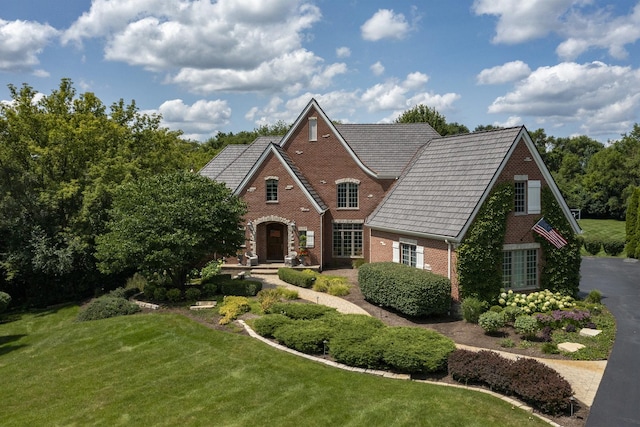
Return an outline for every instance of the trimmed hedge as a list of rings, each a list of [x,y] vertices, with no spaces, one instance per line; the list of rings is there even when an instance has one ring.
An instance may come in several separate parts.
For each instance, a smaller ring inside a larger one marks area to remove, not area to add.
[[[327,321],[334,332],[334,337],[329,341],[330,354],[337,362],[352,366],[364,368],[378,368],[383,365],[382,358],[382,347],[372,345],[371,339],[385,327],[384,323],[378,319],[366,315],[348,314],[347,315],[333,316],[327,319]]]
[[[455,344],[452,340],[435,331],[421,328],[407,327],[385,327],[371,341],[373,347],[381,349],[383,362],[392,369],[401,372],[413,374],[419,374],[437,372],[446,369],[448,356],[456,349]]]
[[[596,239],[585,239],[584,242],[584,247],[587,252],[591,255],[596,255],[601,251],[603,244],[602,240]]]
[[[445,314],[450,310],[451,300],[451,282],[445,277],[404,265],[390,262],[363,264],[358,271],[358,279],[362,293],[367,300],[374,304],[392,308],[409,316],[424,316]]]
[[[303,303],[274,303],[267,309],[268,313],[277,313],[282,314],[292,319],[299,320],[309,320],[318,318],[330,313],[338,313],[335,308],[317,304]]]
[[[262,289],[262,283],[258,281],[251,280],[237,279],[233,279],[224,281],[219,284],[219,291],[222,295],[239,296],[256,296],[258,292]]]
[[[315,280],[315,275],[312,271],[308,270],[304,270],[302,271],[290,268],[278,268],[278,275],[279,279],[293,285],[305,288],[311,288]]]
[[[273,331],[273,337],[284,345],[295,350],[308,354],[321,354],[325,349],[327,344],[332,336],[331,328],[324,322],[318,319],[312,320],[294,320],[289,323],[284,324]]]
[[[617,256],[621,254],[624,250],[625,246],[625,242],[620,240],[607,240],[603,242],[603,248],[606,254],[610,256]]]
[[[523,358],[513,361],[506,359],[494,352],[485,350],[478,352],[466,350],[456,350],[448,356],[448,366],[449,372],[454,380],[468,384],[483,384],[488,386],[493,390],[509,395],[514,394],[527,403],[547,414],[558,414],[568,409],[573,392],[569,383],[555,371],[547,366],[533,359]]]
[[[93,300],[83,311],[78,314],[77,319],[79,321],[85,321],[96,320],[137,313],[141,310],[138,305],[114,294],[108,294]]]
[[[253,328],[255,332],[264,337],[268,338],[272,337],[275,330],[283,326],[292,322],[292,319],[282,314],[269,314],[258,318],[253,321]]]

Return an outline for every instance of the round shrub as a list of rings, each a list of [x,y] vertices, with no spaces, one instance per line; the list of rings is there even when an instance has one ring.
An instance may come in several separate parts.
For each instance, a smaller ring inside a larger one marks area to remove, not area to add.
[[[187,301],[192,302],[196,301],[200,298],[201,294],[201,290],[199,288],[193,287],[189,287],[185,292],[185,298]]]
[[[498,305],[492,305],[489,310],[493,312],[500,313],[504,310],[502,306]]]
[[[475,297],[467,297],[462,301],[461,306],[462,314],[465,321],[476,324],[478,323],[480,315],[485,312],[488,306],[486,302],[482,301]]]
[[[218,310],[219,314],[223,316],[219,321],[219,324],[224,325],[228,324],[242,314],[250,311],[250,307],[249,302],[247,298],[242,296],[225,296],[221,305]]]
[[[284,325],[292,322],[291,319],[281,314],[269,314],[253,320],[253,326],[254,330],[260,335],[267,338],[272,337],[275,330]]]
[[[209,282],[205,283],[202,283],[202,295],[207,298],[213,297],[214,296],[218,294],[218,289],[219,285],[218,282]]]
[[[166,299],[167,297],[168,301],[173,303],[178,302],[182,299],[182,294],[179,288],[172,288],[168,290],[166,294]]]
[[[527,315],[523,315],[516,318],[514,323],[514,327],[517,333],[521,335],[526,338],[531,338],[535,336],[539,328],[538,320],[532,316]]]
[[[490,334],[495,333],[500,329],[506,325],[505,316],[500,312],[488,311],[480,315],[478,323],[486,333]]]
[[[503,312],[502,312],[505,317],[506,322],[514,322],[517,317],[521,315],[522,315],[522,310],[520,307],[514,306],[508,306],[504,308]]]
[[[274,303],[268,310],[269,313],[280,313],[292,319],[300,319],[309,320],[318,318],[330,313],[335,313],[338,311],[334,308],[318,304],[300,303]]]
[[[321,354],[325,349],[332,335],[332,332],[329,326],[323,322],[318,320],[296,320],[286,324],[274,330],[273,334],[274,338],[287,347],[308,354]]]
[[[96,320],[119,316],[132,314],[140,311],[140,307],[138,305],[123,298],[115,297],[109,295],[105,295],[92,301],[85,309],[78,314],[77,320],[82,321]]]
[[[0,290],[0,314],[4,312],[8,307],[11,301],[11,297],[8,293],[2,292]]]
[[[601,304],[602,294],[599,290],[593,290],[589,292],[589,293],[585,299],[584,298],[585,303],[590,304]]]
[[[610,256],[617,256],[622,253],[625,247],[625,242],[621,240],[607,240],[603,242],[603,248],[606,254]]]
[[[334,296],[344,296],[349,294],[349,285],[342,283],[334,283],[336,284],[331,283],[327,291],[328,294]]]
[[[156,287],[154,291],[153,298],[154,300],[159,301],[165,301],[167,298],[167,292],[166,288],[162,287]]]
[[[348,315],[331,316],[325,320],[333,331],[333,336],[329,343],[330,353],[337,362],[352,366],[366,368],[378,368],[382,366],[382,348],[376,345],[372,342],[372,338],[382,330],[385,326],[383,322],[373,317],[365,315],[347,314]]]
[[[566,410],[570,404],[570,399],[573,394],[571,386],[563,377],[551,368],[533,359],[525,358],[519,358],[510,365],[509,374],[512,380],[511,387],[514,393],[526,402],[546,413],[551,414],[557,414]]]
[[[601,240],[597,239],[585,239],[584,243],[584,247],[587,252],[591,255],[596,255],[601,251],[603,243]]]
[[[386,327],[371,340],[375,347],[382,348],[382,361],[392,369],[401,372],[414,374],[436,372],[446,369],[448,355],[455,350],[455,343],[450,339],[434,331],[421,328],[405,327]]]

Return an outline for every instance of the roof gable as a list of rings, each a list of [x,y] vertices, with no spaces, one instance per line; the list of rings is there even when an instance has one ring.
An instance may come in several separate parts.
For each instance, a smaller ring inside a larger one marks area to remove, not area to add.
[[[316,190],[312,187],[285,151],[278,145],[274,143],[270,143],[263,151],[258,159],[251,168],[238,185],[234,194],[239,194],[247,185],[256,173],[261,165],[266,161],[271,153],[279,160],[296,183],[300,187],[307,198],[312,204],[317,212],[320,213],[327,211],[328,207],[320,197]]]

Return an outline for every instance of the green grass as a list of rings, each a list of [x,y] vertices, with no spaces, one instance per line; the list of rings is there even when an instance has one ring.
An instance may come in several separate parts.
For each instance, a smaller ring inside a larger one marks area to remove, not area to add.
[[[585,238],[594,238],[604,240],[618,240],[625,241],[626,237],[625,222],[611,219],[583,219],[577,222],[583,230],[582,236]],[[608,256],[602,249],[597,256],[603,257]],[[581,252],[583,256],[587,255],[591,256],[582,248]],[[618,256],[623,258],[626,256],[624,252]]]
[[[79,308],[72,306],[49,311],[6,316],[0,326],[0,367],[2,408],[0,422],[1,426],[64,425],[245,426],[249,425],[310,426],[340,425],[349,426],[373,425],[476,426],[547,425],[541,421],[503,401],[481,393],[414,382],[389,379],[339,370],[279,351],[246,336],[212,330],[179,314],[144,314],[80,323],[74,321]]]

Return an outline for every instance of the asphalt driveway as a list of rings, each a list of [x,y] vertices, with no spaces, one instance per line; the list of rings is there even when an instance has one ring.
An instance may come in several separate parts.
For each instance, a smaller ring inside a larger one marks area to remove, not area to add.
[[[617,332],[615,344],[597,393],[586,424],[587,427],[605,427],[640,426],[640,261],[616,258],[598,258],[586,257],[582,259],[580,292],[585,293],[595,289],[602,292],[603,302],[615,316],[617,323]]]

